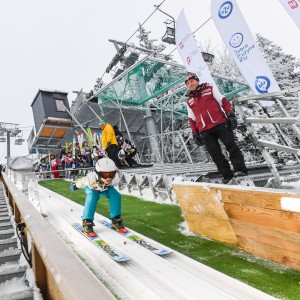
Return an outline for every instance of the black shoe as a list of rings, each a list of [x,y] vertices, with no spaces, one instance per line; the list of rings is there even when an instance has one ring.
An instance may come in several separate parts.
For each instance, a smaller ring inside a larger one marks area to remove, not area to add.
[[[236,177],[247,176],[247,172],[242,171],[238,171],[234,173],[235,178]]]
[[[223,184],[225,184],[229,183],[232,179],[233,177],[229,178],[224,178],[222,181]]]
[[[82,225],[82,230],[84,234],[91,237],[96,236],[96,234],[93,229],[93,225],[94,227],[95,225],[92,220],[88,219],[84,219],[86,220],[83,220]]]

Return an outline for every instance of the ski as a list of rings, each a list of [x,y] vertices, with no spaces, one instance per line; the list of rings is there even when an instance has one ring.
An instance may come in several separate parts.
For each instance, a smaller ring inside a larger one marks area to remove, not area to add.
[[[127,229],[127,233],[126,231],[125,233],[119,232],[111,226],[111,223],[105,220],[100,220],[99,222],[108,228],[109,228],[125,237],[130,240],[140,245],[154,253],[160,256],[162,256],[167,255],[172,253],[172,251],[155,247],[145,240],[139,236],[131,232]]]
[[[97,234],[97,236],[95,237],[90,237],[84,234],[82,230],[82,225],[78,223],[73,223],[72,226],[85,237],[90,241],[97,247],[99,248],[104,252],[111,258],[115,261],[121,263],[126,262],[131,260],[131,259],[125,256],[124,256],[116,251],[106,242]]]

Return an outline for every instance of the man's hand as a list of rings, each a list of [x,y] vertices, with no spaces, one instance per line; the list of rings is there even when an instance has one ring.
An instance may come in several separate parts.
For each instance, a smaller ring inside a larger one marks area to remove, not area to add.
[[[231,130],[235,130],[237,127],[237,120],[235,114],[232,112],[228,112],[227,114],[226,112],[227,118],[227,125]]]
[[[75,182],[71,182],[70,187],[71,191],[74,191],[78,189],[76,186]]]
[[[196,145],[200,146],[204,146],[204,143],[202,138],[199,133],[200,132],[196,132],[193,134],[193,138],[196,144]]]

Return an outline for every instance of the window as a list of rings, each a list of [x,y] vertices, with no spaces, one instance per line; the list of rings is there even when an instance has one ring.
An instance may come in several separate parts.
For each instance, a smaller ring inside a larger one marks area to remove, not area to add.
[[[56,104],[56,110],[59,111],[65,111],[64,103],[63,100],[55,100]]]

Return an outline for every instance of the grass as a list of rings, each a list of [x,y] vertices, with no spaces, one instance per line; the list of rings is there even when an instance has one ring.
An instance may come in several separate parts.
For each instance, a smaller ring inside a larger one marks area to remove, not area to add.
[[[212,268],[239,280],[264,292],[280,299],[293,299],[298,300],[300,296],[300,272],[282,266],[254,256],[247,253],[236,248],[196,236],[187,236],[182,234],[179,230],[180,225],[184,220],[179,206],[167,205],[142,200],[132,196],[122,195],[122,217],[126,226],[183,254]],[[84,206],[85,194],[83,190],[79,190],[75,192],[71,192],[69,188],[69,182],[62,180],[53,180],[49,181],[40,181],[41,185],[62,195]],[[97,204],[97,212],[107,217],[109,216],[109,207],[107,199],[103,196]]]

